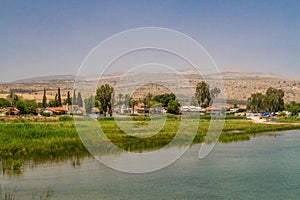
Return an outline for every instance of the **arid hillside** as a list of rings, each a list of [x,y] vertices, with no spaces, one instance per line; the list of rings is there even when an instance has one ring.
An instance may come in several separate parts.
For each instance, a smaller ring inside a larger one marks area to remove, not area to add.
[[[268,87],[273,87],[278,89],[282,89],[285,93],[285,102],[294,101],[300,102],[300,79],[294,79],[285,77],[281,77],[270,74],[258,73],[251,73],[233,72],[227,71],[229,72],[221,72],[225,92],[227,99],[246,100],[252,93],[259,92],[264,93]],[[61,88],[62,99],[66,99],[67,91],[70,91],[73,95],[74,76],[53,76],[49,77],[34,78],[18,81],[11,83],[0,84],[0,97],[6,98],[10,91],[12,91],[26,99],[34,99],[39,102],[42,101],[43,89],[46,88],[48,100],[54,99],[58,87]],[[175,77],[173,80],[171,75],[169,80],[170,84],[177,84],[181,89],[187,88],[189,92],[193,90],[197,82],[203,80],[200,76],[190,71],[185,71],[181,74],[188,81],[189,85],[179,81]],[[139,90],[134,92],[135,98],[140,98],[149,93],[157,94],[167,92],[169,91],[165,87],[158,88],[152,84],[147,85],[140,85]],[[106,83],[110,84],[114,86],[117,84],[120,79],[121,75],[115,74],[106,76],[100,80],[99,85]],[[131,85],[137,84],[133,78],[129,85],[124,85],[122,91],[123,95],[133,93],[130,91]],[[92,79],[91,77],[88,78],[81,78],[83,83],[87,84],[88,86]],[[212,75],[209,74],[204,77],[207,81],[214,79]]]

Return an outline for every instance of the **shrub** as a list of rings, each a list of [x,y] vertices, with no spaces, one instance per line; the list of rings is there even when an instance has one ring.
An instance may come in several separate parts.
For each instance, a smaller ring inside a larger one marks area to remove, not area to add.
[[[59,121],[73,121],[73,118],[71,116],[67,115],[64,115],[59,117]]]

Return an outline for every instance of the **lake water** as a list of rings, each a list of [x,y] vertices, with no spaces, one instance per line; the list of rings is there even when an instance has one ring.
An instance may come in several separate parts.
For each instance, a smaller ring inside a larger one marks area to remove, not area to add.
[[[274,136],[258,136],[248,141],[235,142],[226,144],[217,144],[214,150],[205,159],[199,160],[198,155],[199,145],[195,145],[171,166],[155,172],[144,174],[127,174],[110,169],[91,158],[84,158],[79,165],[73,166],[71,161],[38,165],[37,167],[25,170],[22,174],[1,174],[2,197],[5,192],[13,194],[16,199],[47,199],[47,193],[53,199],[214,199],[300,199],[300,131],[288,131],[279,133]]]

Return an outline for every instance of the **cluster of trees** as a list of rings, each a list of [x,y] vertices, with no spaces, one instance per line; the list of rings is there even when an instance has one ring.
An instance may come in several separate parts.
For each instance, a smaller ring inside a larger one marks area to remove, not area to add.
[[[90,113],[93,107],[98,107],[100,111],[106,116],[106,114],[112,115],[112,107],[114,104],[119,105],[125,104],[127,106],[131,107],[134,113],[134,107],[139,103],[143,103],[145,109],[149,109],[152,105],[159,104],[166,109],[168,113],[172,113],[177,114],[180,112],[180,103],[176,100],[176,96],[173,93],[154,96],[149,93],[144,99],[138,99],[140,100],[132,99],[127,93],[124,97],[122,93],[117,96],[118,100],[115,104],[114,91],[113,87],[107,84],[104,84],[97,89],[95,96],[91,96],[84,100],[85,104],[86,112]],[[209,86],[206,82],[202,81],[197,84],[195,94],[195,98],[199,105],[205,108],[211,105],[216,97],[217,98],[220,93],[220,89],[216,87],[210,90]]]
[[[0,98],[0,108],[12,107],[16,107],[20,112],[20,114],[37,114],[36,109],[40,107],[40,108],[53,107],[59,107],[63,105],[70,105],[75,104],[82,108],[83,104],[81,94],[79,91],[76,99],[75,92],[74,90],[74,94],[73,99],[70,95],[70,93],[68,90],[67,97],[67,98],[62,101],[61,96],[60,88],[59,87],[55,96],[55,99],[48,102],[47,101],[46,93],[46,89],[44,89],[44,93],[43,95],[42,102],[38,102],[38,103],[34,100],[24,100],[19,96],[12,92],[8,95],[6,99],[4,98]]]
[[[108,113],[112,117],[112,109],[113,105],[120,105],[124,104],[132,108],[132,112],[134,113],[134,107],[139,103],[143,103],[145,110],[149,109],[152,105],[159,104],[167,109],[167,112],[176,114],[179,113],[180,104],[177,102],[175,94],[168,94],[158,95],[153,97],[153,95],[149,93],[144,99],[137,100],[132,98],[127,94],[123,98],[123,94],[118,94],[118,102],[115,102],[114,95],[114,88],[108,84],[105,84],[96,89],[96,96],[90,96],[84,100],[86,112],[89,113],[91,112],[93,107],[99,108],[100,112],[104,114],[105,117]]]
[[[283,100],[284,95],[284,91],[280,89],[276,89],[271,87],[269,87],[266,92],[266,94],[258,93],[256,93],[252,94],[250,98],[248,98],[248,109],[249,109],[253,112],[274,112],[283,111],[284,109],[284,98]]]
[[[300,114],[300,103],[294,102],[296,101],[291,101],[290,103],[286,104],[285,105],[285,110],[289,111],[289,113],[290,111],[292,116],[297,116],[298,114],[299,112]]]
[[[80,91],[79,93],[78,91],[77,97],[74,89],[73,97],[71,97],[70,92],[69,90],[67,93],[67,98],[62,101],[61,96],[60,88],[58,88],[58,90],[55,96],[55,99],[53,100],[54,99],[50,100],[47,104],[46,89],[44,89],[44,93],[42,102],[42,106],[43,108],[48,107],[60,107],[63,105],[77,105],[80,107],[84,106],[83,105],[83,102]]]

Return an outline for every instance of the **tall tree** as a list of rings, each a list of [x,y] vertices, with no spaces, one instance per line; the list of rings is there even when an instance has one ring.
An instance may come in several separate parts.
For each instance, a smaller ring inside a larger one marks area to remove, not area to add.
[[[121,105],[122,103],[123,95],[124,94],[120,93],[118,95],[118,103],[117,104]]]
[[[61,95],[60,91],[60,87],[58,87],[58,93],[57,102],[57,106],[60,106],[58,107],[62,106]]]
[[[67,97],[65,101],[65,104],[72,105],[72,99],[70,93],[70,91],[67,92]]]
[[[131,99],[129,94],[125,94],[124,99],[124,104],[127,106],[129,106],[130,99]]]
[[[90,97],[84,99],[86,113],[88,114],[91,113],[92,109],[95,105],[95,103],[94,96],[90,96]]]
[[[83,106],[83,102],[82,97],[80,92],[78,92],[77,99],[77,104],[80,108],[81,107]]]
[[[114,89],[108,84],[104,84],[97,89],[96,94],[96,100],[99,100],[100,104],[101,104],[104,115],[105,117],[107,112],[108,112],[111,117],[112,115],[112,104]]]
[[[207,107],[210,105],[211,99],[210,93],[209,86],[206,82],[202,81],[200,82],[198,82],[196,87],[195,96],[198,102],[199,106],[206,108]]]
[[[57,93],[56,93],[54,101],[55,101],[55,107],[58,107],[59,103],[58,102],[58,97]]]
[[[265,97],[262,93],[255,93],[250,95],[252,96],[248,98],[248,109],[249,109],[253,112],[262,112],[264,111],[265,103],[264,101]]]
[[[267,112],[268,111],[273,112],[282,111],[284,108],[284,101],[283,96],[284,98],[284,94],[283,90],[279,89],[274,89],[276,88],[269,87],[266,92]]]
[[[282,111],[284,108],[284,101],[283,96],[284,98],[284,93],[280,88],[279,90],[271,87],[269,88],[268,88],[265,95],[261,93],[257,93],[251,94],[251,96],[252,97],[248,98],[248,108],[252,110],[250,111],[261,112],[267,112],[265,111],[273,112]]]
[[[8,101],[10,101],[10,103],[12,107],[16,106],[16,105],[19,100],[19,98],[15,93],[11,92],[10,93],[7,97]]]
[[[293,116],[297,116],[298,114],[299,112],[300,114],[300,103],[294,102],[296,101],[291,101],[291,102],[285,105],[285,107],[290,113],[291,111],[291,115]]]
[[[215,87],[210,91],[211,98],[212,100],[217,98],[218,96],[221,92],[221,90],[219,88]]]
[[[46,90],[44,87],[44,92],[42,102],[42,107],[45,108],[47,107],[47,99],[46,94]]]
[[[75,90],[73,90],[73,105],[77,105],[77,100]]]
[[[132,115],[134,115],[134,106],[138,104],[138,101],[131,98],[130,97],[129,104],[129,105],[132,109]]]

